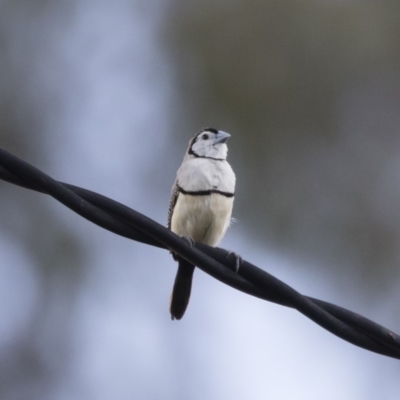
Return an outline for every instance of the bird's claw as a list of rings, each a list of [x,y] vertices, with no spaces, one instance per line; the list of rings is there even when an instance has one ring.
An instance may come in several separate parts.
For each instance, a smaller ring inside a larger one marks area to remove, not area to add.
[[[189,247],[194,247],[195,242],[191,237],[187,236],[182,236],[182,240],[183,239],[188,243]]]
[[[243,261],[242,257],[234,252],[228,252],[227,257],[231,256],[232,254],[235,259],[235,272],[238,273],[239,269],[243,262]]]

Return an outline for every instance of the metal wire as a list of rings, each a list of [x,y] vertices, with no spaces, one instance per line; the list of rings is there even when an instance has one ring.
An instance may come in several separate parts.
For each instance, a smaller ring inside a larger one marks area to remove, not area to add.
[[[238,272],[236,272],[236,258],[232,253],[220,248],[213,248],[203,244],[197,243],[192,247],[185,241],[165,227],[131,208],[99,194],[73,185],[57,181],[31,165],[8,152],[0,148],[0,179],[28,189],[34,190],[51,196],[81,216],[103,228],[117,234],[136,241],[175,252],[218,280],[238,290],[258,298],[295,309],[333,334],[359,347],[400,360],[400,336],[384,327],[362,316],[330,303],[302,295],[283,282],[243,259]]]

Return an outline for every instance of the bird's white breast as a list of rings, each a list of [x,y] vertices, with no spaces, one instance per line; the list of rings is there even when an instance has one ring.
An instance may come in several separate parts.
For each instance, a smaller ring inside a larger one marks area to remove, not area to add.
[[[218,161],[202,158],[193,158],[185,161],[178,171],[179,185],[187,191],[209,190],[216,189],[225,192],[234,193],[236,180],[235,175],[231,167],[227,161]]]
[[[171,221],[171,230],[181,236],[190,236],[193,240],[213,246],[216,246],[224,235],[230,223],[231,216],[233,205],[233,198],[214,193],[210,195],[200,196],[187,195],[180,193],[175,206]]]
[[[230,223],[233,205],[233,197],[228,197],[217,193],[213,193],[208,195],[195,195],[179,193],[173,212],[171,220],[171,230],[181,236],[188,236],[195,240],[212,246],[216,246],[224,235]],[[236,180],[234,172],[227,162],[201,158],[186,159],[178,171],[178,185],[187,192],[194,192],[212,190],[216,190],[227,193],[234,193]]]

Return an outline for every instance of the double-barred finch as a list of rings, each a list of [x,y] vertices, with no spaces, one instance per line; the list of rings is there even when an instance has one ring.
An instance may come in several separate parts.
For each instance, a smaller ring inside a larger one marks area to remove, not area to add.
[[[173,187],[168,216],[168,227],[175,233],[183,237],[215,247],[223,237],[230,223],[234,197],[235,183],[236,179],[233,170],[226,160],[228,151],[226,142],[230,136],[228,133],[211,128],[204,128],[191,139],[182,164],[177,173],[177,177]],[[183,317],[189,301],[194,270],[195,266],[179,256],[174,255],[174,259],[178,261],[178,269],[171,297],[170,306],[171,318],[179,320]]]

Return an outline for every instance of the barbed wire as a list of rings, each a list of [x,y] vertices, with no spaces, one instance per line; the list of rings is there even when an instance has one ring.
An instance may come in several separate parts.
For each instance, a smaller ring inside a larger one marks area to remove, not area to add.
[[[238,272],[236,272],[236,257],[233,253],[221,248],[214,248],[196,242],[192,247],[184,240],[160,224],[140,213],[118,202],[99,194],[70,184],[57,181],[31,165],[8,152],[0,147],[0,179],[19,186],[49,195],[84,218],[116,234],[142,243],[173,251],[192,263],[208,274],[222,282],[240,291],[264,300],[295,309],[319,325],[338,337],[364,349],[393,358],[400,359],[400,336],[386,328],[360,315],[330,303],[303,295],[270,274],[243,259]]]

